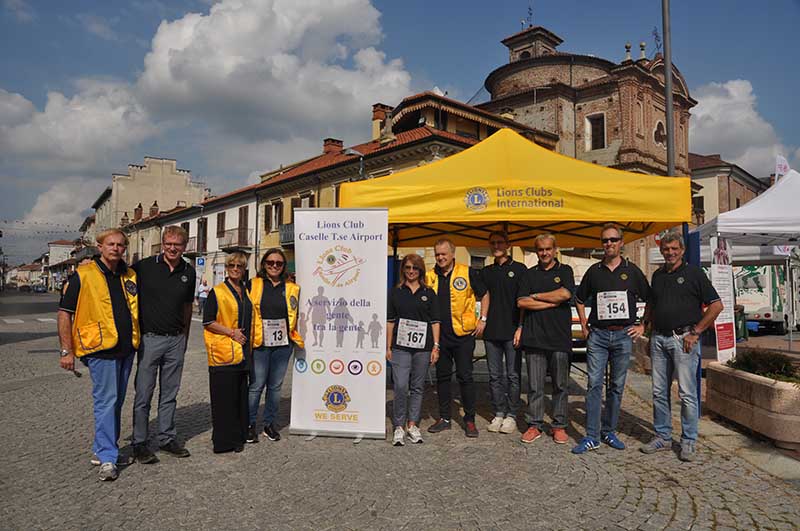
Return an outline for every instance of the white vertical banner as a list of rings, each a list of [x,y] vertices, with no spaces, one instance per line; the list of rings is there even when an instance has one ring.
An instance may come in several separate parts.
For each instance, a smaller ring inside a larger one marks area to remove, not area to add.
[[[724,308],[715,321],[715,326],[717,349],[717,361],[724,363],[736,355],[736,340],[734,310],[734,289],[732,261],[732,255],[729,240],[718,237],[710,237],[710,245],[713,250],[711,268],[710,267],[711,281],[720,297]]]
[[[384,209],[295,209],[294,225],[296,274],[301,290],[298,327],[305,339],[305,352],[296,352],[293,371],[290,433],[304,434],[385,438],[386,336],[388,211]]]

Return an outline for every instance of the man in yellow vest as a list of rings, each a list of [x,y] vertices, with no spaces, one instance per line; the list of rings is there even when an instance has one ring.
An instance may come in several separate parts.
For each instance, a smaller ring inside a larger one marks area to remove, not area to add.
[[[100,256],[88,264],[80,266],[72,276],[59,305],[58,318],[58,330],[61,347],[60,364],[64,370],[75,371],[75,357],[79,358],[88,368],[91,376],[95,429],[92,464],[100,465],[99,480],[112,481],[118,477],[117,465],[126,465],[132,462],[131,456],[123,458],[119,455],[120,416],[135,352],[139,344],[138,301],[138,286],[135,272],[126,265],[122,258],[127,248],[128,238],[120,229],[109,229],[99,233],[96,237]]]
[[[478,437],[478,431],[475,424],[476,396],[473,379],[473,355],[476,337],[481,335],[485,326],[489,303],[489,294],[484,285],[479,271],[470,269],[467,265],[455,264],[455,244],[447,238],[436,241],[434,248],[437,266],[426,274],[426,284],[436,292],[441,318],[440,344],[435,344],[441,351],[436,365],[437,381],[437,392],[441,417],[427,430],[432,434],[451,429],[451,382],[454,361],[456,368],[456,377],[460,385],[461,399],[464,410],[464,429],[467,437]],[[480,319],[476,313],[476,300],[481,299]]]

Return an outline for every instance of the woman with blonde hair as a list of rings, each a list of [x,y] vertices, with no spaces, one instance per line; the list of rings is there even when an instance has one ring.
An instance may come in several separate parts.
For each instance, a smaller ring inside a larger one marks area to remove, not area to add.
[[[439,311],[435,292],[425,284],[425,263],[419,255],[409,253],[401,262],[401,282],[389,292],[387,318],[387,348],[386,359],[391,362],[394,383],[393,420],[394,429],[392,442],[393,446],[403,446],[406,434],[412,443],[422,443],[422,438],[418,425],[420,418],[425,376],[429,365],[437,362],[439,354]]]
[[[212,440],[214,454],[232,451],[242,452],[247,435],[248,419],[248,376],[251,354],[254,315],[253,306],[246,292],[244,282],[247,260],[246,254],[234,252],[225,259],[226,279],[210,291],[204,308],[203,323],[205,344],[208,356],[211,408],[212,412]]]
[[[280,399],[280,393],[287,367],[295,345],[299,348],[304,348],[303,339],[297,330],[300,287],[286,278],[286,256],[280,248],[271,248],[265,252],[261,260],[258,276],[249,281],[247,286],[249,297],[254,308],[255,319],[254,323],[253,360],[249,390],[249,415],[248,430],[246,443],[258,443],[256,421],[261,394],[267,387],[263,417],[263,435],[272,441],[278,441],[281,437],[275,426],[277,418]]]

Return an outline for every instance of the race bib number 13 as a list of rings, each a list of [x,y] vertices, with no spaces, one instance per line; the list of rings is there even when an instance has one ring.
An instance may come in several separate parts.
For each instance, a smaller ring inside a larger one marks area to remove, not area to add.
[[[404,347],[415,349],[425,349],[427,334],[427,322],[399,318],[397,334],[397,344]]]
[[[270,347],[285,346],[289,344],[288,339],[287,328],[285,319],[262,319],[263,327],[264,346]]]
[[[597,305],[598,317],[600,321],[609,320],[628,319],[630,315],[629,311],[627,291],[607,291],[598,293],[597,298]]]

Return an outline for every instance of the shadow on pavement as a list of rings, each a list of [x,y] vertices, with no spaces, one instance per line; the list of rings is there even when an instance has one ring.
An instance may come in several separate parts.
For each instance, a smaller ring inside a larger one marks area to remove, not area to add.
[[[50,332],[41,332],[37,333],[29,332],[8,332],[0,333],[0,345],[8,345],[25,341],[30,341],[43,338],[56,337],[59,335],[55,330]],[[56,352],[59,350],[55,347],[47,351],[49,353]],[[44,352],[33,350],[28,353],[42,353]]]

